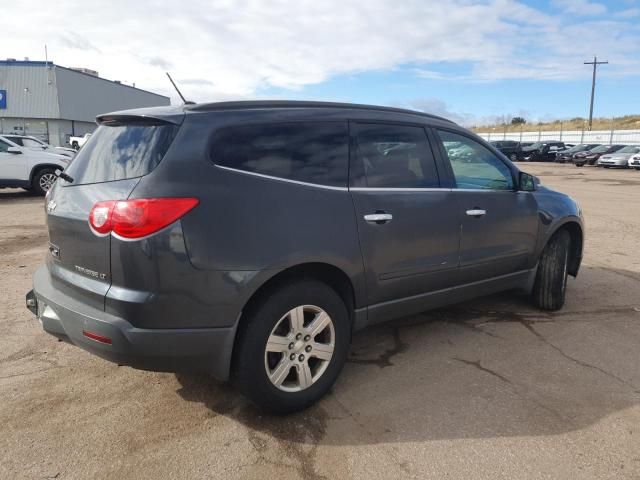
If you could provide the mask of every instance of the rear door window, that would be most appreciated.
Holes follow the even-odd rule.
[[[246,125],[223,128],[216,133],[211,152],[212,159],[219,166],[285,179],[328,186],[346,187],[348,174],[348,130],[346,122],[301,122],[299,123],[276,123],[260,125]]]
[[[356,124],[356,159],[354,167],[354,187],[380,188],[439,188],[439,179],[432,151],[425,130],[421,127],[390,124],[361,124]]]
[[[173,124],[145,125],[128,125],[100,126],[78,153],[65,172],[74,179],[73,185],[95,183],[120,180],[144,176],[152,171],[161,161],[171,144],[179,127]]]

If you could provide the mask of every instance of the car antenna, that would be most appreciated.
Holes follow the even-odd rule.
[[[194,103],[196,102],[188,101],[187,101],[180,91],[177,86],[168,72],[166,72],[166,74],[170,81],[173,86],[184,103],[186,105],[196,104]]]

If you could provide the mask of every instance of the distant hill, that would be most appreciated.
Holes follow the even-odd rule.
[[[502,124],[475,126],[470,129],[478,133],[485,133],[494,131],[499,132],[504,132],[506,127],[506,132],[535,131],[558,131],[561,129],[565,131],[586,129],[587,119],[578,117],[567,120],[557,120],[550,122],[534,122],[521,125]],[[593,123],[592,130],[635,130],[640,129],[640,115],[627,115],[627,116],[608,118],[594,118]]]

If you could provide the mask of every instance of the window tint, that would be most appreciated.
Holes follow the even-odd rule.
[[[24,146],[21,137],[14,137],[8,136],[5,138],[7,138],[14,143],[19,146]]]
[[[384,188],[428,188],[439,187],[439,181],[434,159],[425,131],[420,127],[383,124],[357,124],[357,157],[354,174],[355,186],[361,187]]]
[[[9,144],[1,140],[0,141],[0,153],[2,153],[7,152],[7,151],[10,146]]]
[[[292,180],[323,185],[346,187],[348,171],[348,131],[346,122],[304,122],[293,124],[287,123],[229,127],[221,129],[216,135],[212,151],[212,158],[217,165]]]
[[[158,165],[171,144],[179,127],[174,125],[134,125],[100,126],[85,145],[80,150],[68,168],[67,173],[74,178],[74,185],[80,184],[95,183],[139,177],[148,174]]]
[[[512,190],[514,186],[511,171],[502,161],[482,145],[468,137],[447,131],[438,131],[439,135],[442,141],[452,167],[456,182],[458,188],[503,190]]]

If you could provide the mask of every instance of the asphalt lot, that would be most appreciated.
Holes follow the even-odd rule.
[[[18,190],[0,190],[0,478],[225,478],[287,479],[378,478],[640,478],[640,172],[596,169],[550,164],[526,164],[524,170],[540,176],[544,184],[571,194],[582,204],[587,223],[586,254],[578,280],[569,279],[567,306],[555,315],[531,309],[526,298],[503,294],[424,314],[359,333],[354,340],[351,357],[332,393],[311,410],[287,418],[261,415],[229,386],[199,376],[152,373],[116,366],[48,336],[24,306],[24,295],[30,288],[32,274],[45,255],[47,238],[42,201]]]

